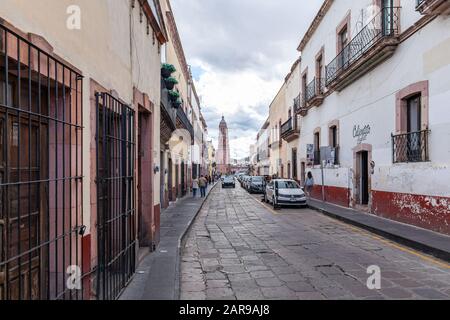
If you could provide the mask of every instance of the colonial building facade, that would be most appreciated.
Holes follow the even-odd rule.
[[[5,0],[0,7],[0,257],[0,299],[116,299],[134,273],[138,262],[145,253],[153,251],[159,243],[161,205],[165,203],[165,189],[159,187],[167,181],[166,136],[181,128],[187,130],[189,147],[193,142],[191,102],[187,97],[189,80],[179,82],[184,104],[177,110],[171,106],[161,76],[161,60],[176,63],[170,52],[174,42],[170,5],[166,0],[83,1],[78,6],[67,0],[49,1]],[[82,276],[74,288],[67,286],[67,278],[74,272]],[[185,76],[183,63],[175,67]],[[167,26],[172,26],[170,37]]]
[[[301,57],[286,78],[281,91],[285,91],[286,101],[280,104],[280,92],[270,107],[269,120],[263,126],[258,137],[260,161],[258,165],[262,169],[265,155],[263,144],[265,128],[270,128],[270,174],[297,179],[303,183],[307,173],[312,172],[315,182],[313,197],[338,205],[353,208],[383,217],[444,233],[450,235],[450,190],[447,185],[450,178],[450,145],[442,142],[444,137],[449,135],[450,114],[445,102],[450,99],[450,61],[448,53],[450,49],[449,1],[404,1],[396,0],[374,1],[326,0],[298,46]],[[288,121],[280,125],[280,119],[291,110],[291,101],[297,89],[299,94],[295,100],[292,114],[288,114]],[[292,140],[294,145],[285,147],[279,139]],[[291,168],[285,171],[286,162]],[[294,126],[295,113],[298,123]],[[293,170],[296,166],[298,177]]]
[[[343,206],[357,208],[380,216],[444,233],[450,234],[450,190],[447,185],[450,178],[450,145],[441,139],[449,134],[450,114],[445,102],[450,99],[450,60],[448,54],[450,47],[450,20],[443,14],[445,1],[351,1],[347,0],[335,1],[326,0],[300,44],[299,49],[302,58],[301,99],[301,132],[299,148],[300,166],[313,173],[316,185],[313,196]]]

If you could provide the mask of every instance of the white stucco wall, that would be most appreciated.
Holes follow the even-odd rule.
[[[313,143],[313,132],[317,127],[321,127],[321,146],[328,146],[328,122],[339,119],[340,132],[339,137],[341,169],[326,170],[325,184],[334,186],[348,187],[349,175],[349,168],[353,167],[353,149],[358,144],[353,135],[353,125],[370,125],[371,131],[364,143],[371,144],[373,148],[372,156],[376,166],[372,181],[373,190],[423,195],[450,196],[448,185],[450,178],[450,144],[446,142],[450,137],[450,110],[447,105],[450,97],[450,21],[447,17],[438,17],[411,37],[400,44],[393,56],[352,84],[340,92],[334,92],[324,100],[322,105],[309,110],[308,115],[300,121],[302,127],[299,148],[300,158],[306,158],[306,144]],[[429,80],[429,128],[431,132],[429,140],[430,158],[431,162],[412,164],[393,164],[391,134],[395,133],[396,115],[396,93],[407,86],[423,80]],[[352,38],[357,15],[353,13],[364,8],[364,1],[346,1],[335,2],[312,38],[302,53],[302,70],[308,67],[310,71],[308,80],[312,80],[311,70],[315,69],[315,56],[322,46],[325,45],[325,64],[329,63],[336,55],[336,27],[351,7],[352,12]],[[402,1],[401,29],[405,30],[421,17],[415,10],[414,1]],[[320,182],[320,170],[315,169],[316,182]]]

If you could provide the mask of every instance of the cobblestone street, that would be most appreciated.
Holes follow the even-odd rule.
[[[241,188],[222,190],[219,185],[211,194],[190,231],[183,253],[181,269],[181,299],[317,299],[450,299],[450,266],[446,263],[325,216],[311,209],[284,209],[275,211],[261,202],[259,196],[251,196]],[[367,268],[373,265],[379,266],[381,270],[381,290],[369,290],[366,285],[368,277]]]

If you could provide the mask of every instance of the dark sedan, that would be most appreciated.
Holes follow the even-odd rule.
[[[264,177],[258,176],[254,176],[252,177],[251,177],[248,183],[247,188],[250,193],[258,193],[263,194],[265,190],[264,179]]]
[[[233,176],[227,176],[223,178],[222,183],[222,188],[235,188],[235,180]]]

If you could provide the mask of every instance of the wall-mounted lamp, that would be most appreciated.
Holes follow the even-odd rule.
[[[154,168],[154,172],[155,174],[159,172],[160,172],[160,170],[159,166],[155,165]]]

